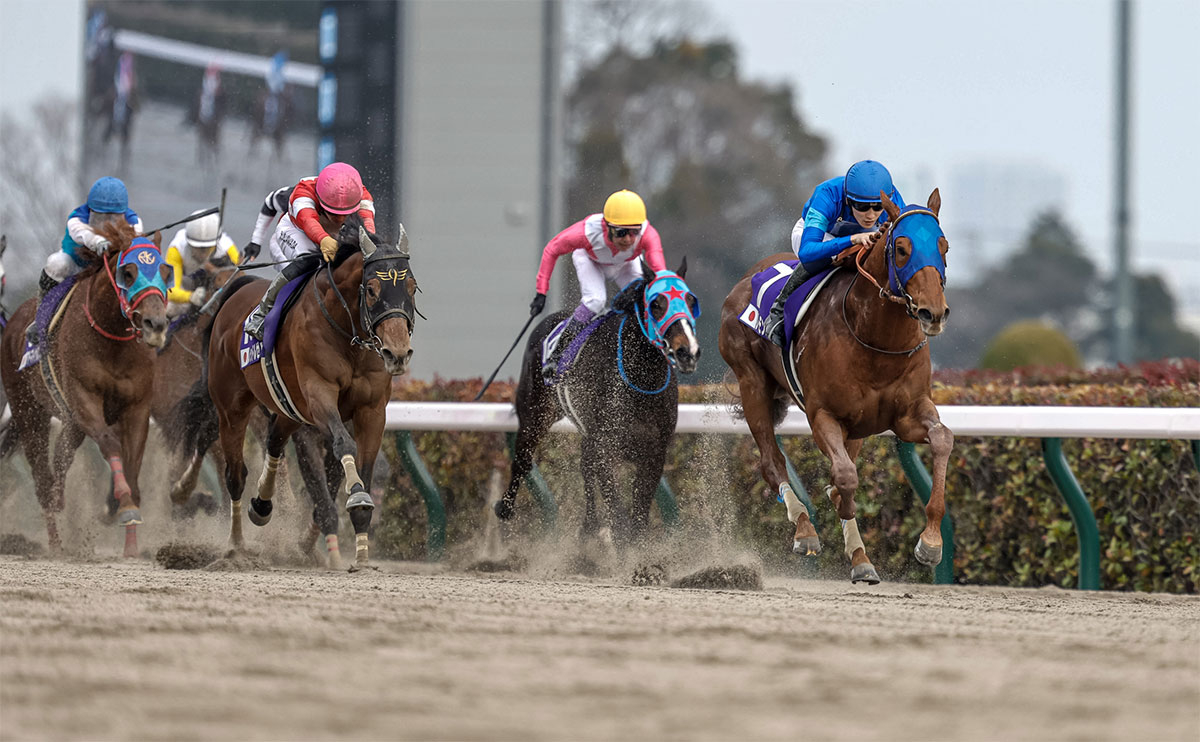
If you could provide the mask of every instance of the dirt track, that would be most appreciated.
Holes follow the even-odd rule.
[[[506,739],[1182,739],[1200,739],[1200,599],[1170,596],[899,585],[854,588],[847,582],[768,579],[763,592],[683,590],[583,580],[548,581],[450,572],[420,564],[383,563],[380,570],[350,575],[311,569],[265,569],[251,572],[167,571],[147,561],[60,561],[0,556],[0,738],[311,739],[315,738]]]

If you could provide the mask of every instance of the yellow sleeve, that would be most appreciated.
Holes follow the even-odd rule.
[[[230,244],[226,253],[233,265],[240,265],[240,254],[236,245],[237,244]]]
[[[172,268],[174,284],[168,291],[168,301],[172,303],[189,303],[192,292],[183,288],[183,258],[176,246],[169,246],[165,260]]]

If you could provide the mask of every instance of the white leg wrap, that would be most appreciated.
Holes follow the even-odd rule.
[[[274,493],[277,473],[283,456],[277,457],[273,457],[267,454],[258,484],[258,497],[262,500],[270,500]]]
[[[337,534],[330,534],[325,537],[327,552],[331,553],[335,553],[339,551],[338,538]]]
[[[852,519],[841,521],[845,545],[845,554],[850,559],[856,549],[863,548],[865,553],[865,547],[860,535],[857,524],[856,519]]]
[[[807,511],[794,492],[789,483],[784,482],[780,484],[779,491],[781,497],[787,509],[787,516],[790,522],[795,523],[799,518],[801,514],[806,514]]]
[[[365,533],[356,534],[356,563],[360,565],[364,565],[368,563],[369,544],[369,535]]]
[[[355,485],[362,487],[363,485],[362,481],[358,474],[354,457],[352,454],[347,454],[342,457],[341,461],[345,474],[345,491],[347,494],[352,491]]]

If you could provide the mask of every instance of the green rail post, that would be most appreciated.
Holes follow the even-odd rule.
[[[911,487],[926,506],[931,498],[932,480],[916,452],[915,445],[895,438],[895,446],[903,469]],[[935,584],[953,584],[954,580],[953,562],[955,554],[953,523],[948,513],[943,516],[940,526],[943,543],[943,554],[941,562],[935,567]]]
[[[427,512],[427,560],[438,561],[443,557],[446,533],[446,518],[444,504],[438,489],[415,446],[410,431],[398,431],[396,435],[398,443],[397,450],[406,469],[412,478],[425,503]]]
[[[679,508],[674,494],[664,474],[660,479],[655,495],[655,499],[664,525],[671,528],[679,524]]]
[[[1195,466],[1200,471],[1200,440],[1192,440],[1190,443]]]
[[[811,521],[816,529],[818,522],[816,509],[809,495],[803,485],[789,458],[784,454],[785,463],[790,485],[798,498],[806,508],[809,514]],[[781,436],[776,436],[776,441],[780,448],[781,453],[783,453],[783,442]],[[777,497],[779,493],[775,493]]]
[[[1082,590],[1099,590],[1100,580],[1098,526],[1092,509],[1073,474],[1064,456],[1059,438],[1043,438],[1041,442],[1046,465],[1053,482],[1066,503],[1076,530],[1079,547],[1079,569],[1078,588]]]
[[[553,528],[556,522],[557,510],[557,504],[554,496],[535,462],[524,480],[539,507],[543,528]],[[516,433],[506,433],[506,439],[510,454],[515,452]]]

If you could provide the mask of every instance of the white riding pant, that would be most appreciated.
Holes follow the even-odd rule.
[[[642,275],[641,262],[638,258],[613,264],[601,264],[594,261],[585,249],[577,249],[571,254],[581,289],[581,303],[595,315],[603,309],[607,301],[606,279],[612,280],[620,289]]]
[[[61,250],[49,256],[46,263],[45,270],[46,274],[51,278],[60,283],[68,277],[79,273],[82,269],[69,254]],[[88,248],[78,248],[83,250]]]
[[[312,242],[302,229],[291,220],[289,214],[283,214],[269,242],[269,251],[272,261],[281,261],[290,260],[305,254],[318,252],[319,248]],[[281,271],[286,265],[275,265],[276,271]]]

